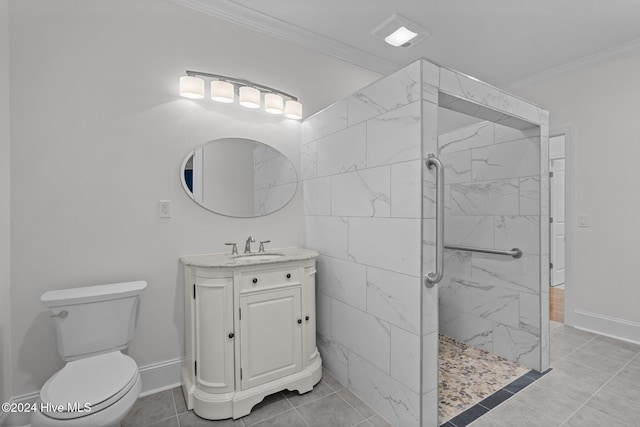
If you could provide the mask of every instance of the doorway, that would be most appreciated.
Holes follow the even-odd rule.
[[[566,207],[565,201],[566,175],[566,152],[565,148],[566,140],[564,133],[549,138],[550,206],[550,278],[549,288],[550,308],[550,320],[561,323],[565,323],[566,250],[566,217],[565,213]]]

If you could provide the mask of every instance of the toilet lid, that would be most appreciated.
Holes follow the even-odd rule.
[[[109,406],[126,394],[136,381],[138,374],[137,366],[134,359],[117,351],[69,362],[46,382],[41,391],[40,396],[43,406],[43,411],[50,417],[62,419],[75,418],[88,415]],[[91,412],[82,411],[84,404],[90,404]],[[80,411],[70,408],[68,404],[78,404]],[[63,411],[58,410],[61,404]]]

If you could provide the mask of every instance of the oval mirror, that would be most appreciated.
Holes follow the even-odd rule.
[[[184,189],[193,200],[204,208],[219,214],[234,217],[255,217],[270,214],[284,207],[293,197],[297,189],[298,181],[295,167],[285,155],[272,147],[258,141],[241,138],[225,138],[207,142],[197,147],[185,157],[181,170],[181,178]]]

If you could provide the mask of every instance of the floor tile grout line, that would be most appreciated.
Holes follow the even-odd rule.
[[[594,340],[597,336],[597,335],[586,341],[582,344],[572,350],[563,357],[556,361],[555,363],[557,363],[566,359],[572,354],[580,349],[590,342]]]
[[[292,410],[297,409],[291,405],[291,408],[289,408],[283,411],[260,420],[252,424],[247,425],[244,421],[243,417],[239,418],[239,419],[244,427],[254,426],[255,425],[261,423],[265,421],[270,420]],[[251,415],[251,411],[249,414],[245,415],[245,417]],[[288,401],[284,395],[283,393],[284,398]],[[291,404],[291,402],[288,403]]]
[[[615,373],[599,388],[588,398],[573,412],[569,416],[563,420],[560,420],[549,415],[544,414],[536,408],[524,402],[518,401],[518,402],[523,404],[534,410],[555,420],[561,423],[561,426],[567,422],[581,409],[600,391],[617,375],[636,358],[632,358],[634,359],[629,360],[626,364]],[[586,366],[576,362],[572,362],[582,366]],[[504,402],[503,403],[497,406],[501,406]],[[591,370],[592,368],[587,366]],[[591,338],[594,339],[595,337]]]
[[[352,405],[342,396],[337,392],[334,393],[337,395],[350,407],[358,414],[363,417],[363,421],[365,421],[369,419],[356,408]],[[353,392],[351,392],[355,397],[359,399]],[[362,402],[366,405],[366,403]],[[373,417],[368,417],[371,418]]]
[[[174,409],[176,421],[178,425],[178,427],[180,427],[180,422],[179,417],[177,411],[177,404],[173,390],[172,388],[171,390],[170,390],[174,406]]]
[[[307,427],[311,427],[310,426],[308,422],[304,416],[298,411],[298,408],[294,407],[295,412],[297,413],[304,422]],[[303,404],[302,406],[304,406]]]
[[[176,417],[178,416],[175,415],[171,416],[154,421],[152,423],[144,424],[145,427],[149,426],[153,426],[153,425],[162,421],[169,420],[167,419],[174,418],[178,418]]]
[[[529,387],[533,385],[545,376],[553,371],[553,370],[542,376],[536,379],[535,380],[516,392],[515,393],[505,389],[506,388],[501,389],[511,394],[512,395],[505,399],[493,408],[490,409],[479,403],[473,406],[478,405],[489,410],[486,413],[476,418],[471,422],[474,422],[483,417],[487,416],[493,421],[501,425],[503,425],[494,419],[490,417],[490,413],[495,409],[505,404],[513,398],[515,397],[521,392],[525,390]],[[523,402],[518,401],[518,403],[521,403],[530,408],[534,409],[535,411],[544,415],[541,411]],[[561,421],[551,417],[549,417],[555,420],[561,422]],[[498,392],[497,390],[494,394]],[[472,408],[473,407],[468,408],[468,409]],[[454,423],[450,423],[454,425]],[[451,422],[451,420],[448,421]]]
[[[619,374],[637,358],[637,354],[635,357],[630,360],[621,368],[615,373],[599,388],[574,411],[568,418],[563,421],[563,425],[567,422],[578,412],[584,407],[585,407],[590,400],[601,391]],[[611,418],[610,416],[594,408],[589,407],[592,409],[603,414],[607,417]],[[614,391],[613,393],[617,395]]]
[[[328,393],[325,395],[320,396],[314,399],[297,406],[294,405],[285,394],[285,397],[294,408],[305,406],[310,403],[315,402],[318,400],[319,400],[332,394],[336,394],[338,393],[334,391],[329,387],[331,391],[332,392]]]

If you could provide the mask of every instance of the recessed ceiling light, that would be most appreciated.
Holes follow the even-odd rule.
[[[375,28],[371,33],[374,36],[383,40],[394,47],[408,47],[414,45],[428,37],[431,33],[429,30],[403,16],[398,14],[394,14],[388,18]]]
[[[385,38],[385,42],[395,47],[399,47],[406,43],[415,38],[418,34],[410,30],[403,26],[402,26]]]

